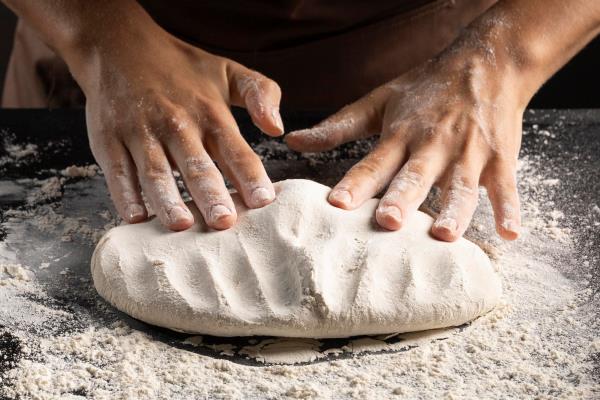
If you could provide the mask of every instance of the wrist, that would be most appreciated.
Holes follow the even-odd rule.
[[[527,81],[527,76],[521,64],[502,49],[498,49],[494,46],[484,45],[478,40],[475,46],[470,40],[468,44],[458,43],[440,56],[437,62],[431,63],[432,67],[443,74],[449,77],[451,82],[455,82],[460,93],[464,93],[467,98],[486,100],[491,104],[496,104],[500,101],[506,104],[514,104],[516,110],[524,110],[536,90]]]
[[[74,29],[71,35],[61,43],[60,54],[68,65],[74,77],[86,93],[90,82],[94,82],[108,69],[126,67],[145,55],[145,51],[153,46],[162,46],[161,42],[171,40],[171,36],[161,28],[140,8],[140,10],[131,10],[117,18],[108,13],[98,12],[91,19],[87,19],[79,24],[80,29]],[[126,10],[111,10],[120,13]]]
[[[515,0],[499,2],[470,25],[459,38],[444,54],[451,59],[453,53],[473,54],[475,61],[502,78],[514,97],[524,109],[537,90],[580,49],[600,32],[600,3],[581,0],[566,3],[559,0]]]
[[[511,96],[520,109],[524,110],[535,93],[546,79],[541,68],[542,63],[536,51],[536,47],[522,41],[515,37],[513,27],[509,21],[491,18],[491,21],[482,21],[469,29],[449,48],[441,56],[441,62],[457,72],[461,71],[468,76],[478,76],[492,86],[496,86],[498,90]]]

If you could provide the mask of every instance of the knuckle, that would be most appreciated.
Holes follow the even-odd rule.
[[[304,137],[311,141],[315,142],[320,143],[328,147],[336,147],[341,141],[341,136],[340,131],[343,127],[337,122],[326,121],[309,129],[298,131],[298,133],[302,133]]]
[[[461,196],[468,197],[476,197],[477,195],[478,183],[473,178],[463,175],[457,175],[452,178],[448,189],[451,194],[457,194]]]
[[[406,121],[402,120],[394,120],[389,124],[388,128],[385,133],[386,140],[387,139],[395,142],[403,140],[406,135],[407,128]]]
[[[106,172],[107,176],[117,179],[123,178],[129,176],[129,168],[128,170],[127,165],[124,161],[118,160],[114,160],[109,163],[106,167]]]
[[[516,184],[509,182],[497,180],[486,185],[489,195],[496,198],[508,200],[509,199],[514,199],[518,197]]]
[[[323,132],[323,130],[316,128],[317,130],[313,132],[316,133],[313,137],[321,137],[320,143],[327,148],[334,148],[338,146],[341,142],[341,136],[339,132],[335,131]],[[315,142],[319,142],[316,139]]]
[[[218,105],[216,101],[207,98],[203,96],[199,96],[196,101],[199,114],[204,118],[202,119],[216,120],[222,113],[222,108]]]
[[[382,198],[380,203],[384,206],[396,205],[400,205],[400,204],[402,200],[402,191],[392,188],[390,188],[387,192]]]
[[[153,113],[157,112],[161,112],[162,108],[160,106],[162,102],[162,95],[159,91],[156,86],[146,86],[142,88],[135,99],[135,106],[140,110]]]
[[[192,123],[187,111],[180,107],[173,107],[160,118],[157,124],[159,127],[155,134],[160,139],[170,139],[182,137],[182,134],[190,128]]]
[[[122,146],[121,140],[127,138],[121,133],[125,130],[122,126],[112,125],[110,126],[106,126],[90,131],[89,137],[90,145],[90,149],[93,155],[100,164],[108,164],[114,156],[114,150]]]
[[[499,185],[517,187],[517,167],[516,162],[507,159],[503,157],[493,157],[488,163],[487,167],[485,169],[485,181],[486,185]]]
[[[232,201],[230,196],[226,192],[222,192],[218,187],[213,187],[208,189],[204,194],[205,199],[204,200],[205,206],[210,209],[211,206],[220,204],[222,205],[231,206]]]
[[[237,83],[240,94],[243,98],[246,98],[258,96],[261,92],[263,88],[262,84],[262,80],[264,80],[264,77],[252,70],[250,73],[241,74],[237,79]]]
[[[223,110],[217,106],[213,104],[205,104],[202,105],[200,114],[203,128],[211,132],[219,132],[224,130],[226,125],[224,122]]]
[[[169,175],[171,171],[166,160],[164,161],[155,160],[153,157],[149,157],[144,160],[142,167],[143,167],[142,175],[143,175],[145,181],[152,181],[150,182],[160,181],[166,179]]]
[[[259,84],[262,88],[264,92],[277,94],[281,94],[281,90],[278,84],[274,81],[270,79],[265,77],[261,77],[261,79],[259,79]]]
[[[390,185],[390,188],[400,193],[408,192],[414,190],[418,190],[424,188],[424,178],[421,174],[413,172],[406,170],[408,171],[403,171],[396,177],[394,179]]]
[[[424,140],[429,141],[433,140],[435,138],[444,131],[439,128],[439,127],[432,125],[428,125],[420,127],[420,132]]]
[[[367,158],[361,162],[352,167],[353,173],[358,174],[369,177],[375,176],[379,174],[379,166],[373,161]]]
[[[367,158],[361,162],[352,167],[348,173],[348,177],[355,181],[366,180],[371,181],[377,190],[380,190],[383,182],[382,176],[382,172],[378,164],[374,161]]]
[[[424,176],[426,171],[428,162],[422,158],[414,157],[408,160],[401,172],[405,172],[407,174],[419,175],[420,177]]]
[[[166,122],[168,127],[173,131],[179,132],[185,130],[190,123],[190,119],[188,115],[187,111],[179,107],[175,107],[169,114]]]
[[[216,168],[212,160],[194,157],[190,157],[185,160],[185,164],[183,172],[187,180],[194,181],[205,179],[213,175]]]
[[[235,152],[232,156],[232,163],[239,165],[255,165],[262,164],[259,156],[255,152],[248,150],[250,151],[243,151]]]
[[[475,180],[470,176],[466,174],[460,173],[459,174],[455,174],[451,182],[450,187],[459,189],[462,188],[471,189],[477,186]]]

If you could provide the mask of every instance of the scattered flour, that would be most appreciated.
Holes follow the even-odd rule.
[[[26,157],[33,156],[37,155],[37,149],[38,151],[37,145],[30,143],[22,146],[20,145],[9,145],[5,147],[5,148],[12,159],[16,160],[20,160]]]
[[[0,398],[67,399],[155,399],[237,398],[242,399],[338,399],[345,398],[368,399],[395,398],[423,399],[438,398],[499,399],[536,398],[592,399],[600,397],[598,382],[592,372],[600,347],[598,336],[597,301],[591,300],[591,290],[568,279],[558,270],[563,260],[573,257],[571,245],[575,239],[565,224],[565,217],[549,200],[562,182],[548,184],[541,160],[526,156],[521,162],[519,174],[522,185],[524,235],[517,243],[502,243],[492,237],[491,213],[485,209],[476,216],[468,235],[486,250],[501,273],[505,290],[502,305],[458,332],[430,332],[430,337],[365,337],[353,339],[344,345],[327,347],[325,342],[305,339],[264,339],[248,345],[224,344],[211,345],[208,338],[193,336],[181,339],[180,346],[174,346],[119,322],[104,327],[92,318],[88,320],[75,308],[57,309],[36,276],[21,265],[25,260],[0,263],[0,285],[0,344],[9,339],[17,343],[19,357],[10,363],[2,361],[11,354],[0,354]],[[9,210],[3,214],[7,221],[27,221],[42,231],[86,244],[96,242],[106,230],[82,219],[65,217],[58,206],[68,183],[58,178],[32,184],[29,208]],[[600,223],[600,208],[595,203],[589,207],[590,225]],[[598,259],[589,259],[581,266],[589,269],[598,267]],[[95,297],[87,306],[102,309],[107,306]],[[113,226],[119,222],[106,213],[102,220]],[[246,365],[239,359],[244,356],[259,364]],[[92,285],[88,279],[80,285]],[[52,261],[60,264],[61,256]],[[4,253],[0,246],[0,261]]]
[[[59,209],[57,202],[61,200],[65,184],[68,178],[64,178],[64,170],[60,172],[61,176],[54,176],[44,179],[22,179],[17,182],[30,188],[26,200],[28,207],[24,208],[9,209],[3,215],[13,221],[25,221],[38,229],[42,232],[56,234],[60,233],[60,240],[64,242],[73,242],[75,237],[81,242],[96,243],[105,232],[120,223],[119,219],[114,218],[108,210],[101,211],[100,215],[107,223],[100,229],[92,227],[87,217],[74,218],[65,216]],[[68,177],[94,177],[96,173],[92,174],[87,172],[87,174],[72,175]],[[73,167],[82,169],[82,171],[88,171],[87,167]],[[89,171],[95,171],[92,167]]]
[[[100,170],[98,166],[94,164],[84,166],[80,166],[72,165],[60,171],[60,174],[65,177],[74,178],[78,178],[93,177],[97,175]]]
[[[15,166],[19,166],[30,159],[34,159],[38,154],[38,146],[32,143],[20,144],[14,143],[14,135],[13,135],[6,131],[0,131],[0,137],[2,137],[2,142],[3,148],[6,154],[0,158],[0,167],[9,164],[14,164]]]
[[[60,198],[62,195],[62,186],[66,179],[53,176],[49,178],[41,180],[35,179],[29,180],[32,184],[40,187],[31,192],[27,198],[28,205],[34,206],[37,204]],[[25,183],[23,179],[20,183]]]
[[[22,281],[31,281],[34,275],[33,272],[25,268],[20,264],[0,264],[0,287],[8,280],[6,279],[2,279],[2,274],[7,275],[11,280],[14,279]]]

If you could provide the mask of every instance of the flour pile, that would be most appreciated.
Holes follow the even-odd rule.
[[[43,337],[29,344],[25,355],[16,368],[5,372],[3,379],[11,384],[7,389],[8,395],[35,394],[38,398],[103,399],[126,398],[161,398],[184,399],[207,398],[331,398],[379,399],[397,396],[401,398],[593,398],[598,395],[598,387],[591,377],[587,357],[600,351],[600,341],[585,327],[588,310],[583,304],[589,293],[575,290],[571,282],[555,273],[551,266],[521,254],[517,257],[509,256],[501,264],[507,286],[504,305],[477,320],[463,332],[444,340],[421,343],[418,347],[405,352],[364,355],[307,365],[254,367],[199,354],[163,343],[120,322],[105,328],[90,327],[78,333],[54,337]],[[312,358],[320,353],[316,342],[301,348],[304,353],[312,351]],[[289,356],[283,352],[268,361],[289,362]]]

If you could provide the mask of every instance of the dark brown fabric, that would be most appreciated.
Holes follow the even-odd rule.
[[[283,90],[282,106],[289,109],[308,109],[331,110],[352,102],[377,86],[390,80],[439,53],[454,40],[463,28],[497,1],[495,0],[375,0],[368,1],[334,0],[231,1],[225,0],[139,0],[152,17],[167,30],[179,37],[210,52],[233,59],[270,77],[279,83]],[[5,81],[2,105],[8,107],[74,106],[83,102],[82,94],[68,74],[67,68],[25,23],[20,22],[15,37],[15,41]]]
[[[337,108],[358,98],[372,89],[436,55],[452,42],[464,27],[494,4],[497,0],[426,0],[320,1],[316,0],[258,1],[239,1],[144,0],[139,1],[159,24],[177,36],[208,51],[233,59],[270,77],[279,83],[283,91],[282,106],[296,109],[328,109]]]
[[[375,23],[386,20],[393,15],[398,15],[414,10],[433,1],[431,0],[381,0],[369,1],[335,0],[281,0],[277,1],[253,0],[210,0],[206,1],[188,0],[139,0],[140,4],[148,11],[159,24],[183,39],[198,45],[226,51],[243,52],[260,52],[285,49],[348,32]]]

